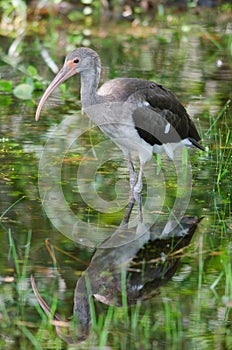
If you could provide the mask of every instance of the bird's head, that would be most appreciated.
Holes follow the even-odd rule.
[[[42,107],[51,93],[62,83],[68,79],[72,76],[78,73],[82,75],[91,70],[95,71],[98,76],[99,74],[101,65],[99,56],[95,51],[89,48],[82,47],[75,50],[68,54],[66,58],[63,66],[52,81],[43,95],[38,105],[35,117],[36,121],[38,121]]]

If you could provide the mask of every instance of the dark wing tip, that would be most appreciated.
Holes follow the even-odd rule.
[[[193,138],[188,138],[189,140],[193,145],[195,147],[203,151],[205,151],[205,148],[197,141]]]

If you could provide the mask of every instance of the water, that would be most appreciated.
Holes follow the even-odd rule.
[[[231,127],[231,107],[224,108],[231,95],[231,56],[224,42],[230,36],[223,35],[224,25],[208,27],[196,24],[192,20],[186,25],[172,23],[168,29],[159,28],[159,35],[154,35],[152,28],[134,28],[133,32],[124,24],[123,35],[115,28],[105,41],[96,36],[91,39],[91,47],[96,48],[103,62],[103,81],[119,76],[138,77],[154,80],[171,89],[179,98],[193,117],[202,137],[206,152],[190,151],[183,156],[187,166],[187,178],[175,169],[175,164],[163,156],[161,162],[155,158],[145,167],[145,211],[149,221],[153,220],[155,225],[163,228],[177,197],[185,215],[203,217],[188,249],[181,253],[181,260],[174,275],[156,291],[155,286],[151,291],[147,301],[140,302],[127,311],[125,298],[122,302],[124,308],[115,309],[114,314],[100,301],[96,301],[96,313],[99,317],[96,341],[93,335],[79,348],[90,348],[92,343],[124,349],[144,348],[187,349],[231,348],[230,316],[231,290],[231,141],[229,132]],[[88,264],[96,246],[116,231],[123,217],[129,189],[127,168],[121,153],[81,112],[78,79],[72,79],[66,84],[65,101],[61,97],[61,91],[56,91],[49,100],[38,124],[34,120],[36,104],[43,91],[34,92],[30,101],[19,100],[10,93],[1,93],[0,127],[1,157],[0,209],[1,221],[0,233],[1,241],[0,275],[3,279],[0,285],[2,329],[1,343],[8,348],[29,348],[31,334],[44,349],[61,348],[61,340],[57,337],[53,326],[47,326],[45,316],[41,325],[42,314],[35,301],[29,278],[32,271],[39,289],[49,305],[58,303],[58,309],[63,318],[72,315],[73,294],[76,283]],[[37,68],[43,79],[51,80],[53,76],[39,55],[38,46],[25,38],[24,49],[17,59],[16,70],[7,64],[5,58],[1,61],[0,72],[3,80],[12,80],[15,86],[24,76],[21,70],[31,64]],[[65,53],[62,44],[58,43],[58,49],[52,46],[51,51],[60,67]],[[111,335],[104,341],[104,329],[108,329]],[[3,51],[5,55],[9,41],[5,41]],[[48,35],[43,38],[45,46],[49,41]],[[96,278],[100,276],[101,270],[95,269]],[[112,285],[106,292],[113,293]],[[108,265],[116,261],[115,255]],[[128,313],[133,316],[130,324]],[[136,219],[136,210],[131,219]],[[6,277],[15,277],[7,282]],[[17,266],[15,254],[20,262]],[[158,258],[164,253],[158,251]],[[104,324],[105,316],[109,322]]]

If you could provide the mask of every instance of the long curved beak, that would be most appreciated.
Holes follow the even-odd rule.
[[[69,78],[77,73],[75,69],[70,65],[67,62],[58,73],[51,83],[50,84],[43,95],[40,101],[36,111],[35,120],[38,121],[39,119],[40,113],[43,106],[47,99],[54,90],[63,82]]]

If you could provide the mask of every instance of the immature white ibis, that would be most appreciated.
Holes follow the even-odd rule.
[[[135,200],[138,202],[139,221],[142,222],[141,196],[142,188],[142,178],[144,166],[147,160],[151,158],[152,154],[166,151],[169,157],[173,158],[174,149],[180,146],[194,147],[204,150],[198,141],[200,141],[200,137],[193,122],[185,109],[172,92],[160,85],[150,81],[134,78],[117,78],[109,81],[104,84],[97,90],[100,81],[101,63],[99,56],[95,51],[89,48],[80,47],[68,54],[66,58],[63,66],[49,86],[40,100],[36,113],[35,119],[38,120],[43,106],[48,97],[53,91],[57,87],[63,82],[75,74],[79,73],[81,77],[81,101],[83,109],[86,113],[100,128],[109,137],[120,147],[126,158],[130,175],[130,185],[131,189],[130,198],[128,209],[123,222],[128,222]],[[131,155],[136,152],[140,162],[140,169],[137,177],[134,167]]]

